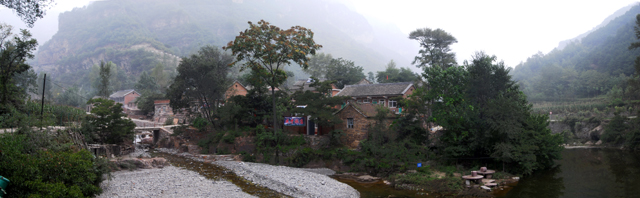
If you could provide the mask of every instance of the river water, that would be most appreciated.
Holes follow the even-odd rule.
[[[640,153],[620,150],[619,149],[593,148],[591,149],[566,149],[562,151],[562,159],[556,162],[556,167],[546,170],[537,172],[529,176],[524,177],[515,187],[504,195],[500,195],[497,197],[508,198],[537,198],[541,197],[548,198],[603,198],[607,197],[624,198],[632,198],[640,197]]]

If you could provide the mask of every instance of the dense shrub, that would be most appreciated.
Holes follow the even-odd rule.
[[[31,139],[26,135],[14,133],[0,135],[0,173],[5,177],[12,180],[6,191],[10,197],[92,197],[102,192],[99,185],[103,180],[102,174],[108,173],[107,163],[105,159],[95,158],[85,149],[80,150],[68,144],[59,145],[56,147],[49,144],[48,148],[37,147],[33,144],[34,140]],[[39,143],[45,145],[48,143]]]

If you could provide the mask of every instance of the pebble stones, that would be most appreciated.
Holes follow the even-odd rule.
[[[104,181],[101,185],[103,193],[97,197],[193,197],[254,197],[241,191],[239,187],[227,181],[211,181],[201,176],[195,172],[171,166],[168,166],[162,169],[144,169],[133,171],[120,171],[112,173],[113,179],[110,181]]]

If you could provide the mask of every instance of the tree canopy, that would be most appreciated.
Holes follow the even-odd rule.
[[[267,71],[265,78],[265,83],[271,87],[272,95],[275,95],[275,88],[281,85],[287,78],[284,67],[293,63],[300,65],[304,69],[309,68],[309,56],[313,55],[323,46],[316,44],[313,39],[314,33],[309,29],[299,26],[295,26],[285,30],[261,20],[256,24],[249,22],[250,28],[245,30],[235,37],[235,40],[228,43],[223,49],[232,51],[232,54],[237,58],[229,65],[234,65],[244,60],[241,71],[247,68],[258,69],[263,69]],[[276,113],[275,97],[272,98],[273,110],[273,125],[275,130],[277,114]]]
[[[0,23],[0,106],[1,104],[0,111],[9,105],[16,107],[20,106],[26,97],[28,87],[23,87],[28,85],[24,84],[20,87],[20,83],[14,77],[28,71],[31,67],[27,64],[26,60],[34,57],[33,53],[36,49],[37,45],[37,41],[31,38],[31,34],[26,30],[21,30],[20,35],[14,35],[12,31],[12,26]]]
[[[46,10],[50,7],[54,0],[0,0],[0,5],[6,6],[8,8],[13,10],[28,26],[28,27],[32,27],[36,20],[44,17]]]
[[[395,63],[392,59],[386,66],[386,70],[382,71],[378,71],[376,75],[376,81],[380,83],[406,82],[412,82],[419,78],[419,76],[418,75],[414,73],[408,68],[401,67],[400,69],[397,68]]]
[[[529,174],[533,171],[551,166],[554,160],[560,157],[562,138],[559,134],[552,134],[548,126],[548,116],[533,113],[525,95],[519,90],[519,86],[512,80],[507,67],[501,62],[496,62],[497,58],[480,52],[476,54],[471,62],[461,67],[451,67],[447,68],[433,67],[426,68],[424,75],[428,80],[430,89],[422,94],[431,104],[432,115],[430,121],[442,126],[446,130],[440,137],[440,146],[443,155],[453,158],[483,157],[506,163],[515,172]]]
[[[195,105],[193,102],[197,102],[197,109],[194,109],[212,124],[216,125],[219,118],[218,111],[218,106],[229,86],[231,82],[227,77],[229,68],[228,65],[233,62],[233,56],[225,53],[221,50],[212,46],[205,46],[200,49],[197,54],[194,54],[189,57],[183,57],[178,68],[178,74],[175,78],[173,84],[170,85],[167,96],[170,100],[170,104],[174,111],[182,108],[189,109]]]
[[[120,144],[127,140],[133,140],[134,134],[135,123],[129,119],[125,119],[126,115],[122,110],[123,108],[121,103],[117,103],[111,100],[100,98],[88,100],[87,104],[91,104],[95,106],[91,110],[92,115],[88,117],[88,122],[84,123],[85,137],[90,142],[95,142],[111,144]]]
[[[450,45],[457,42],[456,38],[442,29],[437,29],[433,30],[429,28],[424,28],[412,31],[409,36],[409,39],[417,40],[422,48],[419,51],[419,55],[415,57],[413,64],[417,64],[418,67],[435,66],[441,67],[445,68],[450,67],[456,64],[455,53],[451,52]]]
[[[335,84],[337,88],[341,89],[345,86],[358,82],[366,77],[363,72],[363,66],[356,66],[354,62],[346,59],[339,58],[337,59],[333,59],[328,66],[326,70],[327,72],[325,76],[327,80],[335,81]]]

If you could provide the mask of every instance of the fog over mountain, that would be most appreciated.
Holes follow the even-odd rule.
[[[383,70],[386,63],[393,59],[399,66],[408,67],[418,50],[418,46],[405,35],[393,24],[371,21],[342,4],[334,1],[297,1],[291,0],[246,2],[225,0],[209,1],[188,1],[168,0],[152,1],[148,0],[134,1],[115,0],[94,2],[88,6],[60,14],[57,33],[49,40],[45,42],[46,36],[40,39],[40,45],[34,67],[39,70],[52,72],[58,76],[86,71],[101,60],[112,61],[129,75],[136,75],[151,68],[152,64],[140,60],[154,57],[161,62],[172,59],[170,67],[175,67],[177,63],[176,58],[190,54],[205,45],[224,46],[248,26],[247,21],[257,22],[262,19],[282,28],[287,28],[297,25],[311,29],[315,33],[314,40],[323,46],[321,52],[354,61],[356,65],[364,66],[365,72]],[[55,13],[50,13],[41,21],[50,20]],[[289,66],[293,71],[298,69]]]

